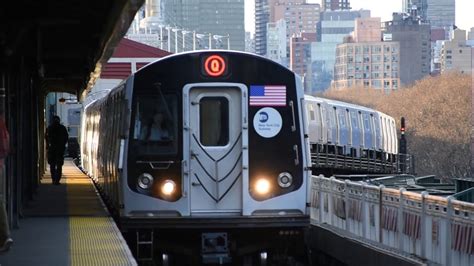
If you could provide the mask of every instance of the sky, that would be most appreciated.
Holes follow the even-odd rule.
[[[383,21],[391,20],[392,14],[394,12],[400,12],[402,9],[402,0],[350,0],[352,8],[357,10],[362,8],[371,10],[372,17],[381,17]],[[456,25],[460,28],[469,31],[470,27],[474,27],[474,18],[472,15],[472,10],[474,10],[474,0],[455,0],[456,6]],[[254,0],[245,0],[245,30],[254,33]],[[321,3],[321,0],[306,0],[310,3]]]

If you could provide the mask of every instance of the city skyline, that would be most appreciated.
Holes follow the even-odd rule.
[[[381,17],[382,21],[387,21],[391,20],[393,12],[402,12],[402,0],[396,0],[383,1],[377,0],[351,0],[350,3],[353,10],[357,10],[362,8],[371,10],[372,17]],[[474,2],[471,0],[456,0],[456,26],[467,31],[472,27],[474,27],[474,19],[470,18],[471,14],[468,13],[474,8]],[[255,32],[254,13],[255,0],[245,0],[245,30],[253,33]],[[310,3],[321,3],[321,0],[306,0]]]

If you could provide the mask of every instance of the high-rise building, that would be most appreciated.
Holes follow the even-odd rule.
[[[311,56],[310,53],[311,53],[310,46],[311,48],[311,43],[316,41],[316,33],[301,33],[290,38],[290,69],[302,77],[306,76],[307,65],[311,62],[309,60]]]
[[[323,91],[330,87],[333,76],[337,44],[343,43],[344,37],[349,35],[354,31],[356,18],[366,18],[370,17],[370,10],[365,10],[351,11],[345,10],[343,11],[326,11],[321,13],[320,21],[317,28],[317,42],[311,44],[311,58],[308,71],[309,75],[306,76],[308,86],[310,86],[313,93]]]
[[[472,27],[468,33],[468,40],[474,40],[474,27]]]
[[[321,9],[319,4],[315,4],[307,3],[303,0],[280,0],[273,8],[273,15],[270,20],[273,22],[283,19],[286,21],[287,29],[287,40],[294,35],[304,32],[307,33],[316,33],[316,29],[317,23],[320,18],[320,13]]]
[[[323,11],[328,11],[345,10],[349,10],[351,9],[349,0],[322,0],[322,7]]]
[[[266,47],[267,28],[266,27],[267,23],[274,23],[282,19],[286,21],[287,30],[286,31],[287,49],[289,46],[289,38],[295,34],[303,32],[316,32],[316,24],[319,19],[320,9],[320,5],[316,4],[306,3],[306,0],[255,0],[255,34],[256,50],[257,54],[265,55],[267,54]]]
[[[427,12],[427,19],[430,23],[432,27],[437,27],[446,29],[452,27],[455,23],[455,0],[427,0],[428,5]]]
[[[376,42],[381,41],[381,18],[374,18],[355,18],[355,25],[353,37],[355,42]]]
[[[455,0],[403,0],[402,8],[405,13],[413,14],[412,10],[417,10],[417,15],[421,17],[422,20],[430,22],[431,27],[438,28],[442,28],[447,29],[455,24]]]
[[[271,22],[270,18],[271,14],[269,14],[273,11],[273,7],[278,0],[255,0],[255,52],[258,54],[263,56],[266,55],[266,51],[267,23]]]
[[[337,45],[336,54],[336,60],[334,70],[334,74],[333,87],[338,88],[357,86],[370,87],[378,89],[382,88],[386,90],[395,89],[399,89],[400,79],[399,73],[400,65],[400,44],[397,42],[381,42],[381,18],[356,18],[353,36],[345,38],[345,43]]]
[[[378,89],[382,88],[386,90],[399,89],[400,79],[399,72],[400,46],[398,42],[384,42],[378,41],[376,42],[368,42],[350,43],[338,44],[336,52],[336,60],[333,86],[336,88],[344,88],[356,86],[370,87]]]
[[[272,23],[267,23],[267,40],[266,57],[285,66],[288,66],[287,45],[287,39],[286,28],[287,28],[285,20],[281,19],[279,21]]]
[[[472,69],[472,60],[471,60],[473,48],[466,43],[466,30],[457,29],[452,32],[452,36],[450,41],[444,41],[441,50],[441,72],[444,72],[452,70],[461,72],[462,73],[471,73]]]
[[[428,0],[402,0],[402,11],[411,15],[420,16],[423,20],[427,20],[427,16]],[[413,12],[416,11],[416,13]]]
[[[244,1],[240,0],[230,0],[226,1],[214,0],[182,0],[178,1],[163,1],[161,13],[162,13],[164,23],[168,25],[205,34],[210,34],[214,36],[228,36],[230,40],[230,49],[244,51],[245,47],[244,10]],[[212,48],[218,44],[218,42],[211,42]],[[221,41],[226,43],[227,39]]]
[[[255,40],[251,33],[252,32],[246,32],[245,35],[245,44],[246,46],[245,51],[251,53],[255,53]]]
[[[384,41],[395,41],[400,43],[400,81],[402,85],[410,84],[417,80],[419,80],[430,74],[431,62],[431,56],[430,25],[418,18],[397,13],[393,13],[393,21],[385,22],[383,34]]]

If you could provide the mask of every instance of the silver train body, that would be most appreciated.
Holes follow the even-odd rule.
[[[305,107],[308,119],[309,137],[313,162],[313,169],[320,167],[331,168],[333,174],[345,166],[348,173],[355,173],[359,171],[365,173],[393,173],[397,171],[398,147],[397,129],[394,118],[376,110],[353,104],[311,96],[305,96]],[[356,164],[359,162],[365,162],[363,166]],[[328,158],[331,163],[325,164]],[[357,168],[353,165],[362,166]]]
[[[82,124],[81,155],[82,167],[97,183],[124,231],[135,232],[146,229],[160,236],[160,243],[180,241],[179,248],[171,253],[188,248],[201,250],[201,256],[225,252],[228,259],[238,253],[261,250],[274,244],[276,238],[295,234],[308,225],[308,185],[310,174],[310,155],[302,85],[300,79],[291,71],[269,60],[251,54],[223,51],[206,51],[173,55],[159,60],[139,70],[105,96],[85,107]],[[217,243],[225,245],[208,247],[206,243]],[[158,132],[159,137],[151,137]]]

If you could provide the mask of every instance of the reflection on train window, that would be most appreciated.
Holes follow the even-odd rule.
[[[228,144],[229,140],[229,103],[227,98],[223,97],[205,97],[200,100],[199,108],[200,107],[199,113],[200,133],[200,141],[202,145],[207,146],[224,146]]]
[[[151,154],[158,153],[176,153],[175,137],[177,132],[177,100],[176,95],[162,95],[156,96],[144,95],[138,97],[135,108],[135,113],[133,133],[133,139],[140,141],[138,143],[147,144],[140,148],[139,153]]]

